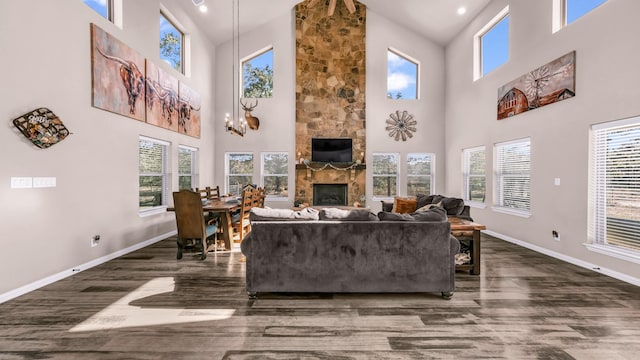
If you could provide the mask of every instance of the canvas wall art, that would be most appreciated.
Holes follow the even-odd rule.
[[[536,109],[559,101],[567,99],[575,96],[575,66],[576,52],[573,51],[540,67],[503,86],[498,89],[497,119],[499,120],[516,115],[523,112]]]
[[[190,136],[199,138],[201,129],[201,117],[200,113],[201,109],[201,98],[200,94],[180,81],[179,86],[178,117],[178,132],[189,135]]]
[[[147,123],[175,131],[178,131],[178,99],[179,85],[178,80],[149,60],[147,58],[146,63],[146,119]]]
[[[94,24],[91,24],[91,34],[92,84],[92,106],[143,121],[145,120],[145,60],[143,56],[103,30]]]

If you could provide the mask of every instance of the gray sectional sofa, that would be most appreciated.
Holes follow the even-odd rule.
[[[317,220],[304,216],[293,215],[272,217],[259,216],[252,213],[252,232],[241,242],[241,249],[246,258],[246,288],[252,298],[258,293],[302,292],[325,293],[375,293],[440,292],[444,298],[450,298],[455,288],[455,269],[454,256],[459,250],[459,242],[450,235],[450,226],[445,217],[445,221],[379,221],[375,215],[362,212],[358,214],[343,211],[342,216],[322,216],[324,209]]]

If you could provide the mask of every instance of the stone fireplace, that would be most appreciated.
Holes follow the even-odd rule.
[[[313,205],[326,206],[344,206],[348,205],[348,184],[313,184]]]
[[[366,172],[366,166],[362,165],[315,163],[311,163],[311,138],[352,138],[352,157],[354,161],[363,159],[366,152],[365,82],[366,76],[366,6],[356,1],[356,13],[350,14],[345,6],[337,6],[333,16],[328,16],[326,6],[307,7],[308,2],[304,1],[295,6],[296,26],[296,153],[296,182],[295,201],[312,204],[317,203],[314,185],[340,184],[346,191],[346,205],[352,205],[359,201],[364,207]],[[300,158],[307,159],[303,164],[299,162]]]

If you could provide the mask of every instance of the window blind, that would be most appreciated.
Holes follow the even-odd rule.
[[[498,206],[528,213],[530,210],[530,139],[523,139],[509,142],[501,143],[496,144],[496,173]]]
[[[197,149],[189,147],[183,146],[179,146],[178,157],[178,171],[179,189],[192,189],[196,187],[197,182],[196,159]]]
[[[592,159],[593,172],[592,181],[592,202],[594,206],[593,232],[595,243],[620,247],[640,252],[640,118],[634,118],[595,126],[592,132],[593,136]]]
[[[486,191],[486,177],[485,173],[486,161],[486,153],[484,145],[483,146],[463,150],[463,158],[464,168],[463,172],[464,200],[479,202],[484,202]]]
[[[435,187],[434,184],[434,170],[435,154],[419,153],[412,153],[407,155],[407,196],[414,196],[418,194],[432,194]]]
[[[169,184],[169,175],[167,161],[168,147],[168,143],[163,141],[148,138],[140,137],[139,142],[139,205],[140,209],[147,209],[168,204]]]
[[[374,153],[372,156],[373,197],[392,197],[397,195],[398,170],[399,160],[399,154],[395,153]]]

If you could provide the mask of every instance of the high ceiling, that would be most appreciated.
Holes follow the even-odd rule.
[[[359,0],[372,11],[406,27],[442,45],[446,44],[488,4],[490,0]],[[232,0],[204,0],[208,8],[207,13],[202,13],[188,0],[168,0],[175,2],[186,11],[199,28],[217,45],[226,41],[232,37]],[[273,19],[288,13],[300,0],[240,0],[240,32],[244,33]],[[466,7],[466,13],[459,15],[456,11],[461,7]],[[338,0],[338,7],[345,6],[342,0]],[[316,6],[322,6],[322,2]]]

